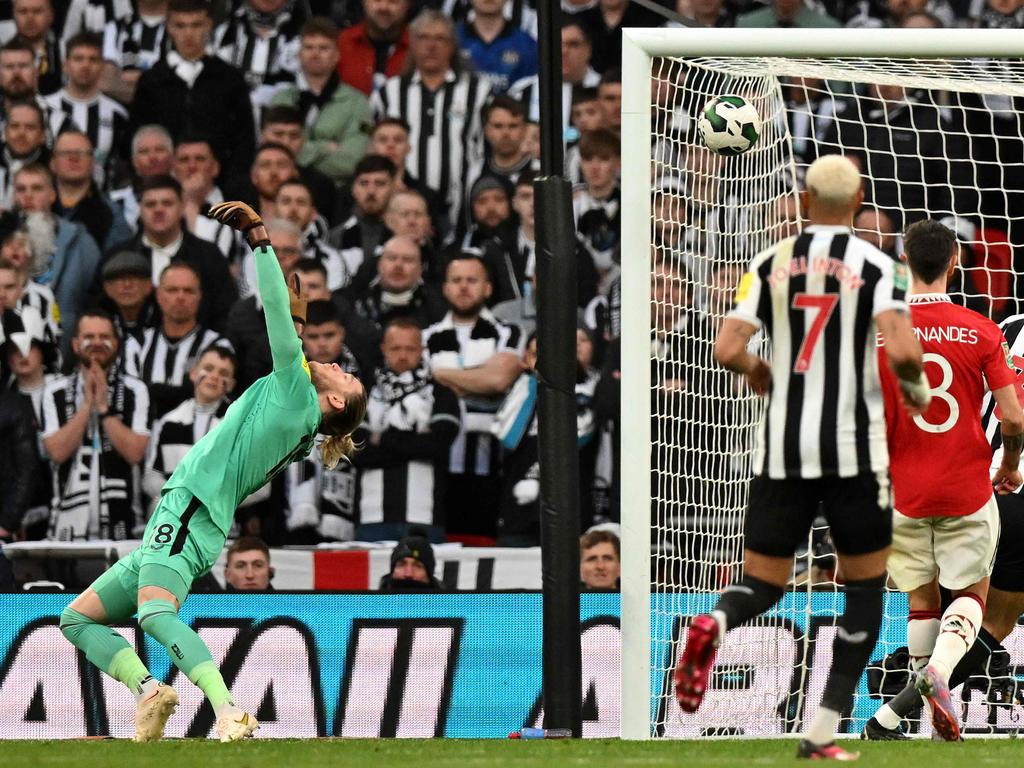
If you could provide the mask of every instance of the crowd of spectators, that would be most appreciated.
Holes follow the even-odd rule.
[[[240,505],[235,535],[260,537],[271,545],[402,538],[414,524],[428,541],[528,547],[539,543],[534,182],[539,166],[536,13],[529,0],[237,0],[209,3],[204,0],[15,0],[0,16],[0,307],[3,311],[0,412],[0,540],[52,538],[66,541],[137,538],[165,480],[190,447],[219,422],[235,395],[272,369],[252,256],[237,235],[203,214],[224,199],[244,199],[261,214],[285,276],[296,275],[310,304],[302,341],[309,360],[338,364],[364,381],[370,401],[355,462],[326,470],[314,451]],[[672,23],[629,0],[562,0],[562,71],[567,175],[574,185],[578,275],[577,400],[582,526],[618,519],[621,28]],[[1023,26],[1024,0],[769,1],[680,0],[666,8],[705,26]],[[856,148],[864,164],[884,163],[893,119],[920,129],[943,117],[918,107],[913,92],[890,88],[873,94],[886,119],[836,120],[843,103],[818,104],[814,83],[786,81],[792,116],[795,151],[806,161],[826,143]],[[692,324],[691,340],[714,332],[709,296],[692,296],[684,251],[694,248],[681,217],[657,216],[660,261],[654,289],[666,299],[652,316],[654,360],[687,360],[679,324]],[[877,172],[900,186],[899,206],[881,189],[863,223],[880,237],[905,224],[894,212],[956,205],[925,198],[950,189],[930,174],[959,172],[945,147],[920,147],[926,161]],[[713,301],[727,306],[737,272],[719,265],[700,281],[721,288]],[[683,188],[699,199],[699,188],[683,178],[656,182],[656,211]],[[688,390],[683,374],[663,383],[665,398]],[[1016,204],[1013,191],[971,208]],[[655,113],[673,116],[689,107],[681,101]],[[684,178],[694,159],[674,159]],[[654,129],[670,137],[676,123]]]

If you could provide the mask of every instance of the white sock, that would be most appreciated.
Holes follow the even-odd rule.
[[[926,666],[933,651],[940,627],[939,611],[911,611],[908,623],[908,650],[913,671],[918,672]]]
[[[872,715],[882,727],[892,730],[898,728],[901,722],[901,718],[896,714],[888,704],[884,704]]]
[[[718,626],[718,644],[720,645],[725,636],[728,628],[727,625],[727,618],[724,612],[720,610],[714,610],[711,615],[715,620]]]
[[[840,718],[840,713],[825,707],[821,706],[817,711],[805,735],[808,740],[819,747],[834,741]]]
[[[929,663],[938,673],[947,682],[953,669],[974,642],[983,619],[983,604],[975,597],[966,595],[957,598],[950,604],[942,617],[940,631]]]
[[[138,702],[150,695],[155,688],[160,685],[161,681],[157,680],[153,677],[149,677],[137,688],[133,692],[137,702]]]
[[[219,718],[238,709],[234,702],[229,700],[229,701],[223,703],[218,706],[214,707],[216,717]]]

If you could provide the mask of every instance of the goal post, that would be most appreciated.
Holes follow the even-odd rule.
[[[712,608],[715,595],[742,563],[742,518],[761,403],[712,362],[709,330],[723,317],[724,281],[736,278],[755,253],[800,228],[798,186],[806,165],[800,142],[817,142],[821,154],[847,151],[859,158],[869,199],[879,215],[869,230],[881,242],[917,218],[945,219],[976,258],[959,270],[959,299],[997,319],[1024,309],[1016,285],[1024,285],[1024,271],[1015,268],[1013,252],[1024,247],[1024,182],[1008,193],[997,180],[1024,176],[1024,137],[977,130],[978,117],[999,108],[999,99],[1024,98],[1024,35],[1019,30],[681,29],[624,29],[622,71],[622,337],[621,352],[622,694],[621,731],[623,739],[712,735],[768,736],[796,731],[820,700],[836,618],[843,610],[843,590],[828,573],[828,530],[816,529],[795,563],[793,584],[775,612],[730,634],[726,673],[711,684],[728,696],[710,697],[697,715],[679,717],[671,696],[671,674],[689,616]],[[738,92],[757,106],[763,123],[760,140],[749,153],[736,157],[715,157],[697,143],[695,110],[711,97]],[[894,146],[889,154],[849,143],[870,106],[867,94],[884,85],[921,94],[921,112],[935,122],[911,124],[913,152]],[[882,635],[872,659],[874,677],[862,679],[846,727],[847,733],[881,702],[877,689],[901,678],[888,657],[905,638],[906,601],[888,593]],[[830,134],[809,137],[793,135],[783,89],[795,81],[806,97],[841,102],[848,112],[823,115],[836,126]],[[689,307],[693,320],[655,337],[657,319]],[[1000,731],[1003,715],[980,711],[967,715]],[[919,182],[904,183],[899,162],[923,169]],[[1004,169],[1003,140],[1021,148]],[[661,267],[672,274],[655,274],[663,259],[684,267]],[[664,399],[659,388],[670,378],[672,394]],[[1024,664],[1024,639],[1016,638],[1021,652],[1015,663]],[[889,232],[881,222],[886,217],[899,220]],[[692,355],[680,369],[672,356]],[[994,141],[996,161],[987,159]]]

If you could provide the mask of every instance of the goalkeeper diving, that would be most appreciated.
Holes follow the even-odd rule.
[[[324,464],[330,468],[356,451],[351,434],[364,418],[367,399],[363,384],[338,366],[307,362],[294,324],[305,321],[305,302],[290,292],[260,216],[242,202],[226,202],[211,209],[209,216],[244,233],[254,253],[257,278],[273,360],[273,372],[255,381],[228,409],[222,421],[190,450],[162,489],[160,501],[146,527],[141,546],[117,562],[71,603],[60,617],[60,630],[95,666],[126,685],[137,699],[135,741],[158,741],[179,699],[173,687],[154,679],[128,641],[105,625],[127,621],[136,611],[141,629],[166,648],[174,665],[205,693],[216,714],[216,734],[223,743],[250,737],[259,725],[253,715],[236,706],[206,644],[177,614],[195,579],[210,570],[222,552],[238,504],[295,460],[308,456],[318,433],[326,437],[320,448]]]

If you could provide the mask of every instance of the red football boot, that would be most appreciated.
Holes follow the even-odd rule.
[[[817,745],[805,739],[799,743],[797,758],[816,760],[854,761],[859,759],[860,753],[847,751],[838,746],[834,742],[824,745]]]
[[[677,664],[674,675],[676,699],[682,711],[690,713],[696,712],[702,702],[716,654],[719,641],[719,629],[716,620],[710,615],[705,614],[694,617],[688,631],[686,643],[682,654]]]
[[[948,686],[930,664],[920,675],[916,683],[917,691],[928,700],[931,708],[931,717],[934,730],[944,741],[961,741],[960,730],[956,710],[951,697]]]

